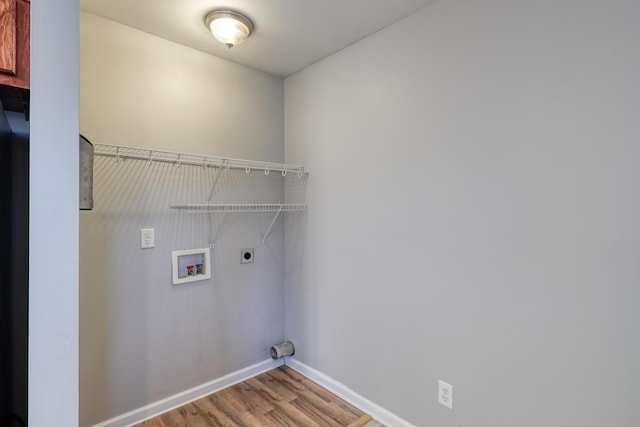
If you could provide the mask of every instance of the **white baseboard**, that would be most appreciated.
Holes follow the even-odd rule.
[[[317,383],[334,394],[373,417],[374,419],[387,426],[392,427],[415,427],[414,425],[387,410],[373,402],[360,395],[346,386],[323,373],[312,368],[297,360],[292,357],[287,357],[285,361],[285,365],[297,371],[301,374]]]
[[[139,423],[179,407],[230,386],[246,380],[267,371],[284,364],[284,359],[274,361],[269,359],[264,361],[187,390],[148,405],[95,425],[92,427],[124,427]]]

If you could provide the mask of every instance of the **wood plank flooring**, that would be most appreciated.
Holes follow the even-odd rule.
[[[251,427],[302,427],[323,426],[331,427],[362,426],[372,418],[368,415],[344,401],[290,368],[283,366],[272,370],[144,422],[136,427],[177,427],[200,426]]]

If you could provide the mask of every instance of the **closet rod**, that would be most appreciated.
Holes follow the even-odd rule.
[[[116,158],[116,161],[130,159],[143,160],[148,161],[150,165],[154,162],[174,163],[178,168],[181,165],[187,165],[200,166],[204,168],[209,167],[218,167],[226,169],[244,169],[248,174],[253,170],[263,171],[267,176],[272,172],[280,172],[284,177],[289,173],[296,174],[300,177],[308,173],[308,169],[301,165],[275,163],[241,159],[165,151],[132,147],[103,144],[94,144],[94,155]]]

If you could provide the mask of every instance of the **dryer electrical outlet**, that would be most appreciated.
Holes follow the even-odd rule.
[[[241,250],[241,264],[253,263],[254,261],[254,249],[252,248],[246,248]]]

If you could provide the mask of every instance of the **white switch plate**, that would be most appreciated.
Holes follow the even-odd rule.
[[[443,381],[439,380],[438,383],[438,403],[453,410],[453,386]]]
[[[154,230],[153,228],[150,228],[146,229],[142,229],[140,230],[141,234],[141,247],[142,249],[147,248],[151,248],[155,247],[155,243]]]

